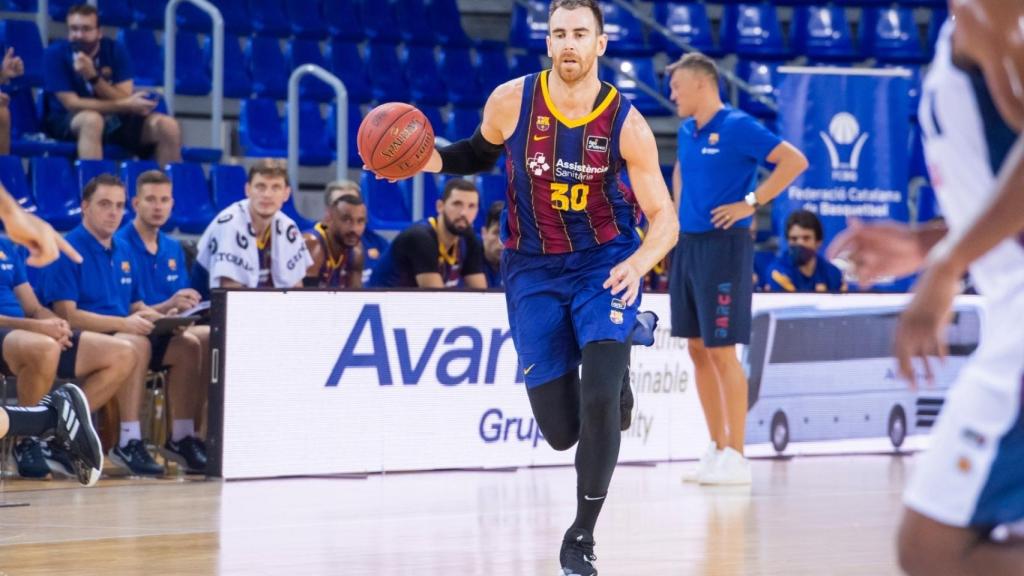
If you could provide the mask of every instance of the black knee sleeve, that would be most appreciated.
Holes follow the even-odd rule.
[[[564,451],[575,445],[579,438],[580,428],[580,381],[578,371],[574,369],[560,377],[541,385],[528,389],[528,395],[535,418],[546,440],[552,448],[558,451]]]

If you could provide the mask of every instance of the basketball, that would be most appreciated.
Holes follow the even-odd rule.
[[[434,133],[429,121],[421,111],[407,103],[391,102],[376,107],[364,118],[359,128],[357,142],[358,152],[367,168],[385,178],[397,180],[408,178],[419,172],[429,160],[434,146]]]

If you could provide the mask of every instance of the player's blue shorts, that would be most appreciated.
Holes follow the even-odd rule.
[[[577,368],[582,360],[581,350],[586,344],[597,341],[612,341],[627,342],[635,324],[640,297],[629,307],[603,286],[612,268],[630,256],[639,246],[638,239],[621,236],[606,244],[577,252],[553,255],[530,255],[511,250],[503,251],[502,267],[511,332],[528,389],[549,382]]]

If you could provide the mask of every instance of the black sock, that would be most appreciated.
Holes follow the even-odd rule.
[[[583,352],[583,368],[581,382],[581,429],[575,462],[577,474],[577,517],[571,529],[582,529],[593,535],[597,519],[605,500],[618,457],[621,438],[620,427],[620,398],[623,381],[622,375],[628,364],[630,351],[628,344],[613,342],[596,342],[585,346]]]
[[[57,421],[57,411],[47,405],[42,406],[22,407],[4,407],[3,410],[7,413],[9,422],[8,435],[19,436],[40,436],[56,427]]]

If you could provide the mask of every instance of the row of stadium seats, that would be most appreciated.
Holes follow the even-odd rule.
[[[915,21],[913,7],[903,3],[863,8],[856,41],[847,17],[847,9],[841,5],[820,3],[795,7],[788,38],[784,35],[774,3],[766,1],[725,5],[717,34],[713,31],[706,3],[689,1],[654,4],[653,16],[656,21],[695,48],[715,57],[733,53],[745,58],[782,59],[805,56],[812,60],[850,61],[874,58],[882,62],[901,63],[926,63],[929,59],[934,37],[945,18],[944,9],[931,10],[928,39],[923,39]],[[650,55],[663,51],[676,55],[680,50],[662,34],[651,31],[645,39],[645,25],[630,12],[615,4],[603,3],[610,54]],[[513,11],[509,45],[537,52],[546,51],[547,1],[530,0],[531,9],[517,3]]]

